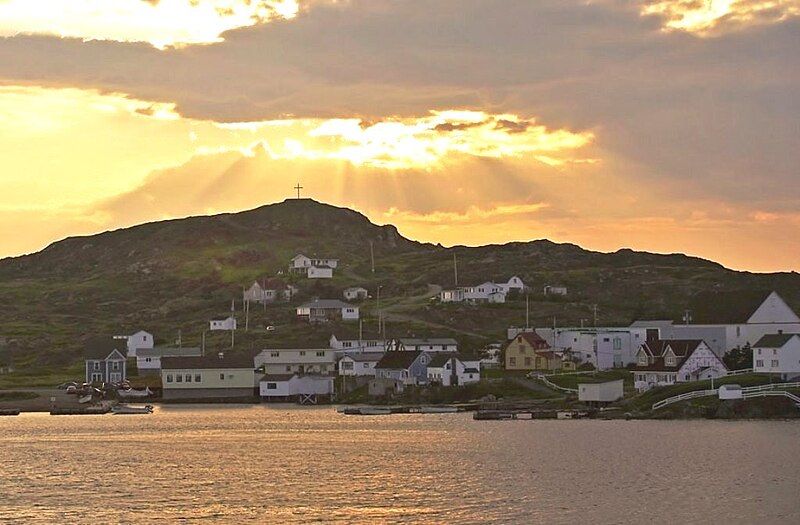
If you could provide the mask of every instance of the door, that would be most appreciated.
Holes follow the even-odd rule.
[[[110,382],[113,383],[121,382],[122,378],[122,377],[121,373],[117,372],[113,372],[111,373],[110,374]]]

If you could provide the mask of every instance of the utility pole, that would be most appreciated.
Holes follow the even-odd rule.
[[[384,340],[385,338],[385,334],[382,330],[382,313],[380,303],[380,292],[383,285],[377,285],[377,299],[378,321],[378,331],[379,335],[384,333]]]
[[[206,342],[205,344],[206,338],[206,330],[203,330],[201,338],[201,355],[205,357],[205,352]]]
[[[456,288],[458,285],[458,279],[457,262],[456,253],[455,250],[453,254],[454,272],[454,281]]]
[[[235,348],[234,347],[235,339],[235,299],[233,299],[231,305],[231,349]]]
[[[593,307],[594,327],[596,328],[598,324],[598,305],[594,303]]]
[[[529,296],[530,295],[526,294],[526,326],[525,324],[526,329],[530,328],[529,317]]]
[[[375,267],[374,250],[374,246],[373,241],[370,241],[371,264],[371,270],[374,275],[375,272]]]

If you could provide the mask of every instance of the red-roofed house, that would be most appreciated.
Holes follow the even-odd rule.
[[[505,366],[506,370],[530,370],[551,371],[560,370],[564,362],[561,356],[552,350],[549,344],[535,332],[524,332],[517,335],[506,347]]]

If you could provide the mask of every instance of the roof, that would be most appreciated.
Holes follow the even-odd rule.
[[[398,340],[404,345],[414,346],[423,345],[457,345],[457,341],[452,338],[402,338]]]
[[[310,259],[310,258],[301,253],[298,254],[291,258],[292,262],[293,261],[302,257],[303,258]]]
[[[136,353],[137,357],[177,357],[202,356],[202,349],[199,347],[156,347],[154,348],[143,348],[137,349]]]
[[[377,329],[377,327],[373,327],[375,328],[364,326],[368,323],[364,323],[360,330],[358,325],[346,325],[336,326],[335,331],[331,334],[339,341],[351,340],[371,341],[373,340],[384,341]],[[361,332],[361,336],[359,339],[359,331]]]
[[[254,365],[253,358],[247,354],[225,354],[221,359],[217,353],[211,355],[192,357],[163,357],[161,365],[162,370],[169,369],[254,369]]]
[[[537,333],[533,331],[531,332],[522,332],[516,335],[520,337],[528,343],[535,348],[543,346],[548,349],[551,346]]]
[[[109,336],[102,336],[89,339],[86,344],[83,356],[87,359],[106,359],[116,349],[123,357],[127,356],[127,339],[119,339]]]
[[[260,381],[277,382],[284,382],[289,380],[297,374],[267,374],[261,377]]]
[[[460,355],[452,353],[435,353],[431,358],[431,360],[427,366],[436,368],[443,367],[450,359],[455,358],[461,361]]]
[[[385,353],[378,363],[376,364],[375,368],[390,369],[406,369],[410,367],[423,352],[421,351],[390,351]]]
[[[308,302],[301,305],[297,308],[299,308],[333,309],[350,308],[355,308],[355,306],[349,304],[337,299],[323,299],[319,300]]]
[[[744,324],[767,298],[773,292],[766,290],[738,290],[740,291],[719,292],[711,291],[701,292],[692,297],[689,303],[689,308],[693,324]]]
[[[349,287],[344,290],[344,292],[353,291],[359,291],[363,290],[365,292],[369,291],[366,288],[358,286],[354,286],[356,287]]]
[[[783,346],[794,337],[800,337],[800,334],[790,333],[792,334],[768,334],[761,337],[753,347],[770,348],[780,348]]]
[[[347,354],[343,356],[351,359],[356,362],[379,362],[384,355],[384,352],[363,352],[357,353]]]
[[[638,320],[631,323],[630,328],[662,328],[673,325],[675,323],[671,320]]]
[[[677,357],[687,357],[704,341],[697,339],[689,339],[685,340],[671,339],[669,340],[653,340],[642,343],[641,347],[651,355],[658,357],[663,355],[668,346]]]
[[[465,367],[464,372],[469,373],[478,373],[480,372],[478,369],[470,367],[471,368],[466,368]]]

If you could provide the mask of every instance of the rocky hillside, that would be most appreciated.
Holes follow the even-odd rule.
[[[239,213],[156,222],[96,235],[64,239],[33,255],[0,260],[0,339],[13,350],[18,367],[59,366],[77,361],[84,339],[97,334],[122,333],[141,328],[151,331],[164,343],[171,343],[180,333],[185,344],[197,344],[209,318],[228,314],[233,299],[241,322],[241,289],[256,280],[281,274],[295,253],[340,258],[341,266],[332,280],[314,282],[286,275],[302,289],[297,301],[315,297],[335,298],[346,287],[359,283],[374,294],[380,285],[388,335],[454,334],[472,348],[503,337],[505,327],[524,323],[525,301],[520,296],[504,305],[477,307],[437,305],[430,299],[440,287],[453,286],[455,253],[460,285],[519,276],[531,287],[531,322],[551,326],[555,317],[558,325],[592,323],[596,303],[600,324],[627,323],[636,318],[679,317],[700,292],[776,288],[792,305],[800,305],[800,274],[754,274],[730,271],[711,261],[679,255],[661,255],[623,250],[608,254],[588,251],[571,244],[556,244],[545,240],[478,247],[447,248],[407,240],[392,226],[377,226],[359,213],[305,199],[295,199]],[[293,321],[293,309],[285,303],[251,310],[248,333],[238,333],[237,348],[245,351],[286,344],[324,344],[331,331],[353,327],[310,327]],[[540,292],[545,284],[565,284],[570,292],[567,298],[546,298]],[[376,297],[363,303],[365,330],[375,330]],[[229,344],[228,339],[211,340],[212,344]],[[264,331],[266,325],[276,326],[276,331]],[[372,272],[371,248],[376,266]]]

